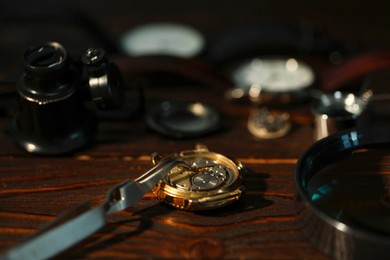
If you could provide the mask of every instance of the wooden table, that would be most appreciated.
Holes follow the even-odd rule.
[[[244,163],[249,170],[245,177],[246,193],[240,201],[224,208],[207,212],[188,212],[172,208],[159,202],[152,193],[148,193],[137,205],[114,216],[107,227],[67,253],[66,257],[76,258],[93,257],[124,257],[147,258],[171,257],[188,258],[261,258],[265,259],[280,258],[300,259],[310,257],[326,258],[323,254],[313,247],[302,235],[295,222],[294,196],[295,190],[293,181],[294,169],[297,159],[313,141],[309,113],[304,107],[292,113],[293,125],[292,131],[285,137],[272,140],[258,140],[248,132],[246,125],[251,106],[247,104],[233,104],[221,99],[217,91],[182,87],[166,90],[157,87],[145,90],[148,102],[169,99],[195,99],[214,104],[225,117],[223,129],[211,135],[190,140],[176,140],[164,137],[148,129],[141,117],[125,122],[100,122],[99,130],[92,144],[70,155],[50,157],[32,155],[18,148],[6,133],[1,132],[0,169],[0,247],[2,251],[16,244],[62,212],[82,201],[91,201],[93,206],[102,203],[106,192],[115,184],[125,179],[134,179],[152,167],[150,156],[154,151],[166,156],[184,149],[193,149],[197,143],[206,144],[209,149]],[[4,130],[10,118],[1,118],[1,126]]]
[[[30,154],[18,148],[4,130],[0,134],[0,252],[13,246],[64,211],[83,201],[90,201],[94,207],[103,202],[106,192],[115,184],[125,179],[134,179],[152,167],[150,156],[154,151],[166,156],[184,149],[192,149],[198,142],[207,145],[209,149],[244,163],[249,170],[245,177],[246,193],[240,201],[226,207],[208,212],[188,212],[172,208],[159,202],[152,193],[148,193],[138,204],[110,218],[110,224],[90,238],[63,254],[64,258],[205,258],[308,259],[328,259],[303,236],[296,224],[294,196],[296,191],[293,180],[295,164],[304,151],[314,142],[312,120],[307,104],[295,107],[291,112],[293,128],[287,136],[271,140],[256,139],[248,132],[246,124],[252,105],[231,103],[222,98],[221,90],[185,82],[173,87],[145,87],[147,106],[163,100],[197,100],[215,105],[224,116],[223,128],[216,133],[194,139],[178,140],[163,137],[147,128],[141,115],[125,122],[100,121],[98,132],[92,144],[66,156],[38,156]],[[116,9],[122,16],[110,23],[123,26],[112,28],[115,33],[134,23],[125,17],[123,11]],[[96,12],[105,23],[114,16],[115,12],[102,16],[104,9],[100,3]],[[0,128],[5,130],[11,121],[11,117],[1,117]],[[144,17],[139,13],[135,14],[136,21],[142,22],[153,16],[153,12]],[[194,19],[189,20],[207,29],[207,23]],[[223,22],[209,26],[216,30]],[[222,17],[227,21],[229,12],[223,12]],[[144,10],[137,5],[135,10]],[[183,12],[180,17],[185,19]]]

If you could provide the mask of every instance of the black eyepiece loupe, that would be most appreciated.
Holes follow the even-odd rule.
[[[121,106],[123,94],[123,84],[121,76],[117,68],[109,62],[103,50],[91,48],[86,51],[81,58],[81,62],[71,60],[63,46],[56,42],[49,42],[41,45],[28,48],[25,52],[23,58],[24,71],[16,87],[19,97],[19,106],[13,121],[11,132],[17,144],[29,152],[37,154],[52,155],[64,154],[82,147],[91,140],[97,128],[96,112],[85,104],[88,100],[94,100],[97,106],[104,109],[117,108]]]

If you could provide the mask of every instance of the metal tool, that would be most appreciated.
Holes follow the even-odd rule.
[[[85,203],[78,206],[65,212],[43,229],[25,241],[6,252],[0,256],[0,260],[28,259],[32,260],[37,259],[45,259],[53,257],[62,252],[96,232],[107,224],[107,216],[126,209],[136,203],[160,181],[166,173],[176,166],[181,166],[185,168],[191,168],[178,156],[172,156],[162,160],[151,169],[135,180],[126,180],[113,187],[108,193],[103,204],[93,209]]]

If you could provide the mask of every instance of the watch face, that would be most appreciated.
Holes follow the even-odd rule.
[[[233,73],[233,79],[234,83],[246,92],[248,92],[252,85],[256,84],[260,87],[262,91],[273,92],[278,93],[294,91],[306,88],[313,84],[315,80],[314,72],[309,65],[301,61],[291,58],[256,58],[239,66]]]
[[[186,58],[193,57],[199,54],[203,50],[205,43],[203,36],[199,32],[192,28],[184,25],[167,23],[158,23],[154,24],[149,24],[138,27],[125,33],[121,41],[121,45],[126,53],[133,56],[150,55],[169,55]]]

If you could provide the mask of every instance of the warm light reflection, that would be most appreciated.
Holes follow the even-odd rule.
[[[292,58],[291,58],[287,60],[286,63],[286,68],[287,70],[292,72],[297,70],[298,68],[298,63],[296,59]]]
[[[235,90],[234,88],[231,92],[231,97],[235,98],[239,99],[237,98],[242,98],[244,95],[244,91],[242,89],[236,88]]]
[[[36,149],[37,148],[36,145],[32,144],[33,143],[30,143],[26,144],[26,150],[29,152],[34,152]]]
[[[249,96],[252,98],[256,98],[260,96],[261,90],[262,89],[260,85],[258,84],[252,84],[249,91]]]
[[[198,102],[196,103],[191,106],[191,110],[195,115],[199,115],[199,116],[207,114],[208,110],[206,109],[202,103]]]

